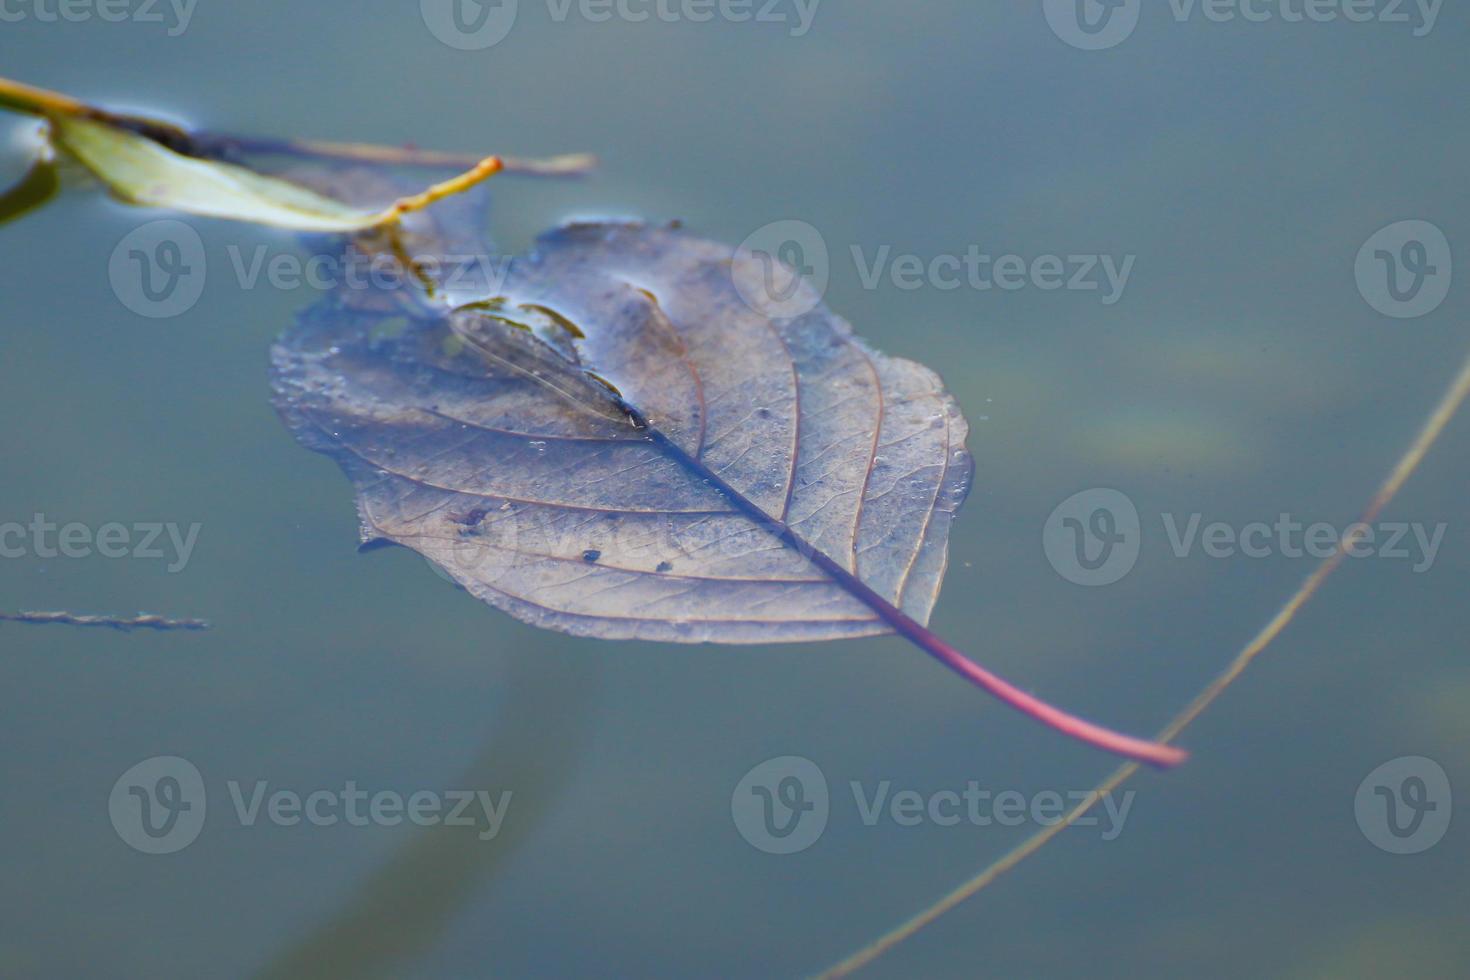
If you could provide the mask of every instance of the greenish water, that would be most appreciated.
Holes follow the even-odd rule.
[[[735,244],[768,222],[797,218],[819,230],[831,254],[827,301],[879,349],[936,367],[971,420],[976,484],[950,538],[950,570],[931,625],[990,667],[1060,704],[1134,732],[1154,731],[1216,674],[1314,566],[1308,557],[1173,553],[1168,525],[1354,521],[1470,348],[1462,284],[1425,316],[1389,318],[1364,301],[1354,258],[1379,228],[1414,218],[1441,229],[1453,255],[1427,254],[1441,277],[1467,241],[1465,11],[1446,8],[1423,38],[1411,23],[1183,21],[1150,4],[1133,35],[1111,50],[1079,51],[1051,30],[1040,5],[821,3],[809,24],[596,20],[525,0],[506,39],[479,52],[438,41],[416,4],[199,3],[177,37],[166,21],[41,20],[46,4],[10,2],[0,26],[0,73],[122,108],[151,109],[215,130],[532,154],[596,151],[601,173],[576,184],[495,178],[494,233],[511,249],[570,215],[644,215]],[[200,526],[182,570],[163,558],[45,557],[31,538],[0,564],[0,610],[153,611],[212,620],[209,634],[107,632],[0,624],[0,974],[8,977],[321,975],[478,976],[787,976],[820,969],[920,908],[1037,828],[863,817],[877,792],[1067,794],[1090,788],[1112,763],[1003,709],[897,639],[749,649],[601,642],[536,631],[469,599],[401,548],[359,556],[351,489],[333,463],[298,446],[268,404],[267,347],[315,291],[240,285],[230,249],[301,255],[284,235],[196,219],[210,273],[198,303],[174,318],[148,319],[127,308],[108,278],[113,246],[153,215],[75,189],[0,234],[1,522]],[[1465,820],[1419,854],[1393,854],[1354,794],[1380,764],[1422,755],[1470,789],[1470,670],[1465,663],[1470,420],[1458,419],[1383,520],[1445,530],[1435,555],[1352,560],[1268,654],[1183,739],[1195,757],[1177,772],[1139,776],[1122,826],[1079,828],[871,968],[869,976],[1465,976]],[[445,828],[241,819],[229,789],[263,781],[266,793],[511,791],[498,837]],[[814,761],[831,789],[826,833],[799,854],[770,855],[746,842],[731,815],[732,795],[752,766],[785,755]],[[1049,563],[1042,531],[1057,504],[1089,487],[1121,490],[1141,515],[1142,546],[1131,572],[1106,587],[1075,585]],[[878,255],[964,258],[972,245],[988,255],[1134,257],[1124,289],[987,289],[871,273]],[[132,765],[179,755],[201,772],[209,806],[199,838],[171,854],[140,853],[109,819],[109,793]],[[21,176],[27,124],[8,116],[0,180]]]

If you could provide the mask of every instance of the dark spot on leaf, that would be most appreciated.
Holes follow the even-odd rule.
[[[662,573],[671,571],[673,567],[672,563],[665,561],[660,561],[656,567],[656,571]]]
[[[589,563],[595,563],[600,559],[602,552],[595,549],[588,549],[583,552],[582,556],[584,560]]]
[[[476,507],[460,515],[454,515],[453,520],[457,523],[467,528],[472,528],[478,526],[484,519],[487,515],[487,511],[483,508]]]

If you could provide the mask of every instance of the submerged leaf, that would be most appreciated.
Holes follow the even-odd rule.
[[[475,595],[535,625],[591,636],[738,643],[829,639],[889,633],[893,627],[812,558],[819,552],[921,624],[927,620],[941,584],[950,519],[969,487],[972,463],[964,447],[966,423],[933,371],[871,350],[823,306],[795,319],[776,320],[747,305],[735,281],[764,272],[753,257],[671,230],[638,225],[574,225],[544,237],[534,255],[511,263],[497,297],[456,310],[445,323],[424,321],[391,337],[374,336],[370,321],[319,308],[278,344],[273,354],[278,405],[299,439],[338,460],[358,487],[364,539],[386,538],[424,553]],[[784,525],[806,548],[780,537]]]
[[[49,152],[34,162],[22,179],[0,195],[0,225],[6,224],[46,204],[60,189],[60,181],[56,165]]]

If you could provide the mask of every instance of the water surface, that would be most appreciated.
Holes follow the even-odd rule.
[[[1220,669],[1312,567],[1309,558],[1174,555],[1165,523],[1352,522],[1467,352],[1465,290],[1416,319],[1384,317],[1360,295],[1353,261],[1371,234],[1400,219],[1431,221],[1456,249],[1467,239],[1465,11],[1447,7],[1424,38],[1408,23],[1184,21],[1153,5],[1116,49],[1083,52],[1058,39],[1038,5],[823,3],[801,37],[786,23],[596,22],[527,0],[506,40],[479,52],[441,44],[413,4],[200,3],[178,37],[163,23],[23,19],[0,26],[5,75],[123,107],[148,108],[212,129],[526,154],[594,150],[604,167],[581,184],[496,178],[494,235],[512,249],[569,215],[641,215],[734,244],[771,220],[801,219],[820,231],[831,253],[828,302],[878,348],[937,367],[971,420],[977,484],[950,539],[951,568],[932,625],[993,668],[1061,704],[1135,732],[1154,731]],[[8,976],[233,976],[267,969],[303,941],[335,958],[373,942],[406,952],[384,967],[391,976],[771,976],[817,970],[935,898],[1036,827],[865,820],[854,792],[1016,791],[1026,799],[1087,789],[1112,762],[1007,712],[895,639],[753,649],[608,643],[538,632],[469,599],[403,549],[358,555],[351,489],[332,463],[299,447],[269,407],[266,348],[314,291],[241,287],[229,250],[296,253],[283,235],[196,220],[210,268],[200,301],[176,318],[145,319],[119,302],[106,271],[114,245],[151,215],[79,190],[0,233],[4,326],[0,367],[0,521],[201,525],[189,562],[25,556],[0,561],[0,608],[167,613],[210,618],[209,634],[132,634],[1,625],[0,972]],[[1354,819],[1358,786],[1381,762],[1423,755],[1470,791],[1470,673],[1464,663],[1470,421],[1459,419],[1384,520],[1448,526],[1433,563],[1387,558],[1352,561],[1266,657],[1184,739],[1196,757],[1179,772],[1142,775],[1120,833],[1082,827],[874,967],[871,976],[1462,976],[1469,970],[1462,823],[1422,854],[1387,854]],[[424,845],[417,827],[241,823],[228,785],[271,792],[511,790],[503,839]],[[870,275],[879,254],[963,257],[972,246],[991,255],[1134,257],[1123,290],[955,288]],[[750,768],[779,755],[810,758],[832,791],[827,831],[801,854],[768,855],[746,843],[731,818],[731,794]],[[107,799],[125,769],[154,756],[183,756],[203,774],[209,812],[198,840],[168,856],[138,853],[113,830]],[[1143,544],[1133,571],[1105,588],[1070,583],[1048,563],[1042,528],[1059,502],[1090,487],[1121,490],[1139,511]],[[313,932],[364,901],[358,925],[323,938]],[[0,155],[6,181],[24,167],[19,141]]]

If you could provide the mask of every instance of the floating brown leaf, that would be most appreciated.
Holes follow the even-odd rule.
[[[900,632],[971,679],[1033,715],[1107,748],[1158,762],[1178,762],[1183,753],[1108,732],[1041,704],[967,661],[924,628],[944,574],[950,522],[973,476],[965,420],[932,370],[873,351],[812,295],[792,317],[790,289],[808,289],[788,268],[781,301],[762,302],[771,261],[669,229],[636,224],[576,224],[545,235],[533,254],[500,267],[477,299],[421,312],[386,330],[382,312],[350,295],[317,306],[273,349],[277,405],[299,440],[339,461],[356,486],[364,540],[405,544],[435,562],[472,594],[532,624],[584,636],[684,642],[746,643],[827,640]]]
[[[364,533],[410,546],[438,563],[472,593],[532,624],[589,636],[677,641],[762,642],[829,639],[892,632],[892,627],[804,556],[751,520],[699,471],[691,469],[633,423],[606,379],[679,449],[922,623],[938,594],[951,515],[964,496],[972,472],[963,418],[931,370],[869,350],[843,322],[823,309],[789,322],[772,321],[748,307],[732,283],[731,250],[674,232],[640,226],[580,225],[549,235],[535,255],[512,266],[497,298],[455,313],[458,353],[444,355],[440,337],[411,333],[379,342],[361,332],[312,338],[329,349],[303,349],[304,333],[277,349],[278,383],[292,428],[342,462],[359,488]]]

